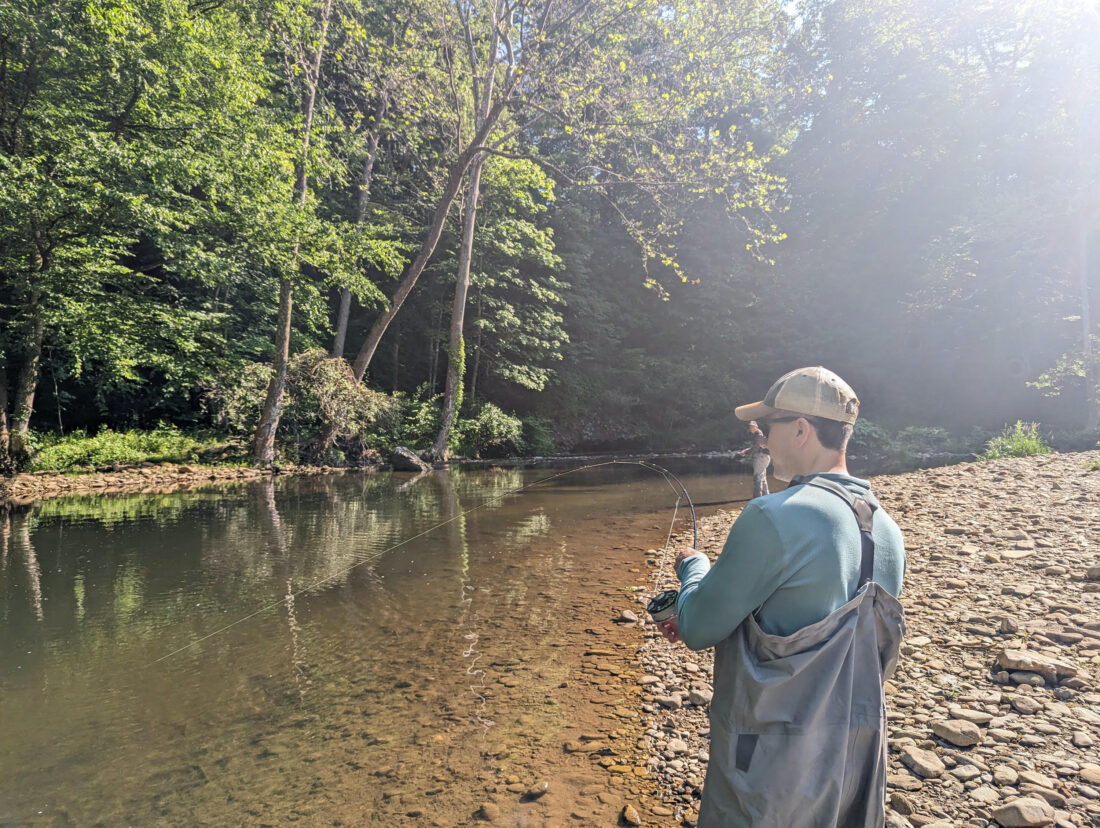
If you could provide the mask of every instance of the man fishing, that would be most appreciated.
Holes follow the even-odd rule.
[[[698,825],[702,828],[749,826],[756,828],[881,828],[885,819],[886,736],[883,682],[894,670],[906,624],[898,601],[904,570],[904,545],[898,525],[877,503],[867,481],[848,475],[845,450],[859,411],[859,398],[839,376],[819,366],[792,371],[775,382],[762,401],[736,408],[740,420],[757,420],[774,463],[774,478],[790,482],[788,489],[749,501],[737,519],[714,566],[694,548],[681,551],[675,562],[681,585],[675,616],[658,624],[666,637],[696,650],[715,646],[714,694],[710,710],[710,756]]]
[[[767,447],[766,438],[756,421],[750,421],[749,426],[752,441],[752,445],[735,453],[737,457],[749,456],[752,464],[753,472],[753,498],[769,494],[767,479],[767,469],[771,462],[770,454]]]

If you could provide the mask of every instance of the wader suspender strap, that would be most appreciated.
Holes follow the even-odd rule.
[[[799,475],[791,480],[792,485],[799,484],[812,485],[835,494],[840,497],[849,505],[856,517],[861,536],[861,570],[858,588],[873,580],[873,573],[875,546],[872,534],[873,514],[874,509],[868,501],[837,482],[826,478],[814,477],[806,479]]]

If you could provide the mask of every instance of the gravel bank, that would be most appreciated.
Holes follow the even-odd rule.
[[[1097,451],[973,463],[874,478],[874,491],[904,530],[909,562],[902,599],[910,626],[899,669],[886,688],[889,722],[889,826],[976,826],[1100,826],[1100,820],[1100,636],[1100,472],[1085,470]],[[667,644],[651,624],[644,624],[639,684],[650,766],[659,787],[659,797],[676,813],[663,825],[695,824],[707,759],[713,654]],[[714,558],[737,512],[724,512],[700,522],[700,546]],[[656,568],[660,556],[651,550],[648,562]]]
[[[64,474],[52,471],[43,471],[19,474],[9,478],[0,477],[0,505],[25,506],[41,500],[72,495],[123,493],[159,494],[204,486],[251,481],[271,476],[271,471],[238,466],[217,466],[164,463],[117,464],[113,469],[80,474]],[[342,472],[346,470],[329,467],[301,466],[286,466],[279,469],[280,474],[301,476]],[[374,471],[373,467],[345,471]]]

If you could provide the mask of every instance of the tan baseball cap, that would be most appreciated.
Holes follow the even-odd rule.
[[[852,388],[836,374],[821,366],[798,369],[785,374],[772,385],[762,401],[736,407],[735,414],[741,421],[758,420],[793,414],[825,418],[846,423],[855,423],[859,412],[859,400]]]

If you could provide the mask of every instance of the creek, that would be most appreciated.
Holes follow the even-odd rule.
[[[580,638],[597,635],[632,597],[626,588],[647,584],[644,550],[664,545],[677,496],[662,476],[636,466],[607,466],[564,476],[516,494],[505,494],[562,469],[541,467],[437,471],[422,477],[382,473],[293,478],[167,494],[59,498],[0,517],[0,824],[84,825],[159,824],[461,824],[470,820],[493,770],[533,755],[570,726],[570,711],[552,691],[568,684]],[[679,475],[704,514],[751,494],[751,480],[739,462],[693,459],[658,460]],[[682,502],[676,527],[688,528],[689,512]]]

